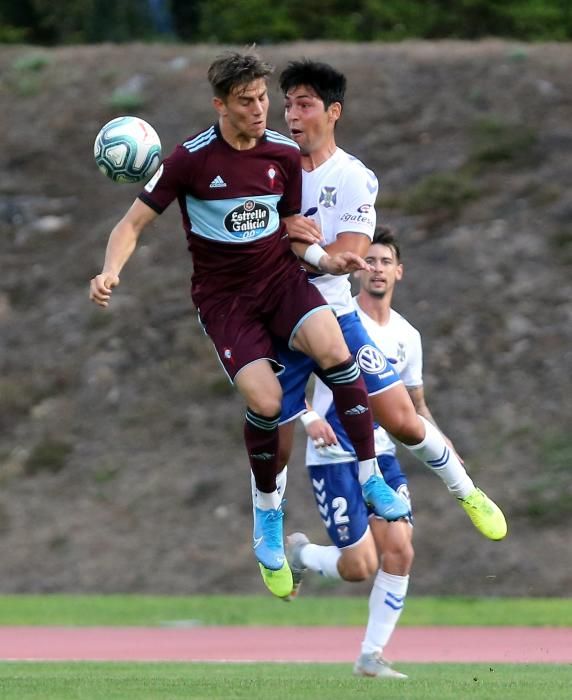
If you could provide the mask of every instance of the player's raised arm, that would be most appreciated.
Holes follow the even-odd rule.
[[[114,227],[108,240],[103,268],[100,274],[92,279],[90,285],[90,300],[102,307],[107,307],[111,297],[112,289],[118,285],[120,272],[134,251],[140,234],[148,224],[156,218],[157,213],[147,205],[137,198],[125,215]]]

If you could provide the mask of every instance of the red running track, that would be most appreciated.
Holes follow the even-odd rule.
[[[353,662],[358,653],[363,633],[363,627],[244,627],[128,628],[0,627],[0,660],[101,661],[142,661],[321,662]],[[484,627],[404,627],[397,629],[386,650],[388,657],[397,662],[572,663],[572,628]]]

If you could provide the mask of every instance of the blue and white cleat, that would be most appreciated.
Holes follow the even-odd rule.
[[[291,570],[285,556],[283,538],[283,520],[284,514],[281,507],[277,509],[264,510],[254,507],[253,550],[258,561],[262,578],[267,588],[276,596],[282,598],[290,595],[294,586]]]
[[[284,515],[282,508],[265,510],[255,507],[254,512],[253,545],[254,553],[258,562],[267,569],[273,571],[277,571],[281,569],[286,561],[284,548],[283,535],[283,519]]]
[[[375,515],[391,522],[410,516],[410,506],[400,495],[389,486],[381,476],[373,475],[362,485],[362,493],[365,501],[374,511]]]

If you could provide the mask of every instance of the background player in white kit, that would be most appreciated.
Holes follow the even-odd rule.
[[[388,523],[375,517],[364,506],[356,476],[355,455],[335,411],[330,390],[318,380],[315,387],[311,410],[304,416],[308,436],[306,462],[319,512],[334,546],[312,545],[303,533],[295,533],[288,538],[287,551],[295,583],[294,598],[306,568],[330,577],[358,582],[376,574],[369,601],[369,619],[360,654],[354,667],[355,674],[385,678],[406,678],[383,658],[382,653],[394,630],[403,609],[414,555],[411,519]],[[399,247],[391,231],[386,227],[378,227],[365,258],[375,271],[359,273],[360,291],[353,301],[362,322],[372,337],[385,351],[397,369],[418,413],[436,425],[425,401],[422,376],[423,362],[421,336],[411,324],[391,307],[395,284],[402,278],[403,271]],[[396,447],[384,430],[378,426],[375,431],[378,462],[386,482],[409,501],[408,484],[396,456]]]
[[[321,227],[324,248],[330,255],[346,250],[364,256],[372,239],[376,222],[375,206],[378,190],[377,178],[363,163],[337,146],[335,138],[335,127],[342,113],[346,84],[345,76],[328,64],[307,60],[290,62],[278,79],[285,98],[285,117],[292,139],[300,146],[302,165],[302,212],[314,219]],[[441,478],[448,488],[459,500],[475,526],[485,536],[494,540],[502,539],[507,531],[505,518],[499,508],[472,482],[458,456],[449,446],[441,432],[423,415],[418,413],[397,372],[368,334],[353,306],[349,276],[315,275],[312,280],[335,311],[347,344],[359,366],[368,389],[370,406],[376,421]],[[308,379],[313,371],[319,376],[319,371],[312,360],[278,343],[280,362],[286,367],[279,380],[284,391],[280,421],[280,455],[278,463],[284,467],[277,476],[278,491],[284,492],[287,472],[286,465],[292,449],[295,418],[305,413],[305,392]],[[371,504],[372,499],[364,487],[364,499]],[[367,475],[359,474],[360,483],[364,486]],[[289,236],[296,237],[294,226],[289,228]]]

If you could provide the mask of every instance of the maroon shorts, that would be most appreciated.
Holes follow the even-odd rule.
[[[297,267],[276,278],[268,279],[262,288],[259,284],[250,289],[241,290],[230,294],[219,294],[199,306],[199,319],[205,331],[212,341],[222,364],[231,381],[242,368],[258,359],[268,359],[278,374],[284,368],[277,361],[271,336],[275,335],[289,343],[304,319],[320,308],[330,308],[315,286],[309,282],[305,271]]]

